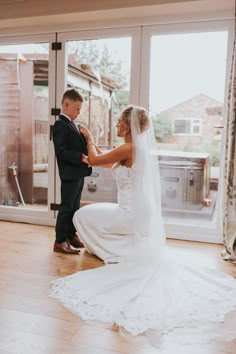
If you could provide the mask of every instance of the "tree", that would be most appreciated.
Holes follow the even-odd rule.
[[[171,121],[167,115],[165,114],[159,114],[153,117],[153,121],[156,139],[158,143],[168,143],[170,138],[172,135],[172,125]]]
[[[129,77],[128,72],[125,72],[123,63],[118,55],[109,48],[109,40],[85,40],[70,42],[68,49],[69,56],[72,56],[72,62],[78,65],[86,65],[93,73],[99,81],[102,80],[111,84],[114,88],[112,95],[112,114],[114,131],[113,132],[113,140],[112,144],[116,143],[120,140],[116,136],[116,130],[115,128],[119,113],[128,103],[129,99]],[[105,107],[105,102],[103,103],[104,113],[110,108]],[[94,127],[93,121],[93,117],[90,117],[92,123],[90,128]],[[85,121],[88,120],[86,116]]]
[[[80,41],[75,41],[70,43],[68,48],[69,54],[73,55],[73,60],[79,64],[85,64],[89,66],[91,70],[99,76],[108,79],[118,87],[123,88],[128,88],[127,74],[123,72],[122,67],[122,63],[118,56],[112,55],[106,42],[106,40],[82,40]]]

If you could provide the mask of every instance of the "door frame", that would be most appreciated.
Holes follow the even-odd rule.
[[[131,61],[130,84],[130,102],[137,104],[139,104],[139,97],[140,93],[139,89],[140,83],[140,70],[141,48],[141,27],[135,27],[119,28],[114,28],[94,30],[86,30],[66,32],[57,32],[57,41],[61,43],[62,50],[58,51],[57,78],[57,96],[56,94],[57,100],[58,108],[64,91],[66,88],[67,82],[66,84],[67,67],[66,42],[76,40],[84,40],[103,39],[125,37],[132,37],[131,52]],[[60,204],[60,180],[57,167],[56,170],[56,204]]]

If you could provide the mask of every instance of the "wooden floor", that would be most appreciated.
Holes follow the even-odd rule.
[[[144,348],[120,339],[119,334],[110,326],[97,322],[90,321],[82,322],[79,318],[63,308],[60,303],[49,297],[50,281],[57,278],[71,274],[80,270],[103,266],[100,260],[84,252],[79,255],[65,255],[52,252],[52,248],[54,240],[54,229],[50,227],[0,221],[0,240],[1,244],[0,269],[0,354],[13,353],[32,354],[36,353],[45,354],[60,354],[64,353],[73,354],[151,354],[155,353],[168,354],[236,354],[236,341],[222,344],[214,342],[200,348],[192,342],[190,337],[186,338],[186,344],[179,348],[174,342],[166,344],[163,349],[148,347]],[[217,270],[222,270],[236,277],[236,266],[220,260],[220,251],[223,246],[190,242],[169,240],[167,243],[174,256],[180,255],[186,257],[186,261],[197,260],[201,263],[212,266]]]

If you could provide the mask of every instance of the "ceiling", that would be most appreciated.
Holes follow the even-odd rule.
[[[4,36],[28,33],[38,33],[59,32],[65,30],[103,28],[120,27],[140,25],[197,21],[208,20],[216,20],[233,19],[235,11],[235,0],[118,0],[34,0],[0,0],[0,35]]]
[[[11,19],[44,16],[61,14],[65,14],[77,12],[77,13],[93,11],[133,7],[164,4],[181,3],[197,1],[198,0],[118,0],[71,0],[36,0],[38,1],[30,0],[0,0],[0,20],[5,19]]]

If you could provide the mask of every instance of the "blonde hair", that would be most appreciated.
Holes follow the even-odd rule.
[[[129,105],[121,112],[121,116],[123,119],[124,124],[127,131],[130,131],[131,129],[131,114],[134,108],[138,109],[137,110],[137,113],[138,125],[141,133],[148,129],[149,125],[149,115],[147,111],[147,110],[142,107],[135,106],[133,105]]]

